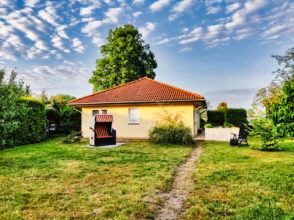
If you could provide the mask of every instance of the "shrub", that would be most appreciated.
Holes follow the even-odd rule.
[[[258,141],[257,142],[253,147],[255,149],[272,151],[270,150],[279,150],[280,148],[278,141],[277,135],[275,131],[275,127],[272,122],[268,119],[261,119],[257,120],[253,120],[252,122],[254,129],[250,129],[250,134],[258,137]]]
[[[46,137],[46,120],[45,122],[46,116],[45,106],[44,104],[41,100],[30,97],[22,97],[16,102],[20,105],[22,105],[25,107],[23,112],[22,113],[21,117],[17,118],[20,122],[20,126],[15,134],[15,138],[17,139],[16,144],[26,144],[39,142],[45,139]]]
[[[59,119],[58,132],[61,133],[68,134],[72,131],[80,131],[81,129],[81,116],[80,112],[74,110],[73,107],[67,106],[59,111]]]
[[[213,128],[213,125],[209,123],[205,124],[204,128]]]
[[[206,121],[201,118],[200,119],[200,128],[202,128],[203,129],[206,123]]]
[[[149,132],[149,137],[151,142],[161,144],[171,144],[190,145],[194,143],[194,141],[192,135],[191,129],[185,126],[182,120],[182,117],[180,113],[173,113],[166,110],[164,110],[159,116],[159,118],[156,126],[153,127]]]
[[[70,144],[80,142],[82,135],[81,137],[81,132],[73,131],[71,133],[62,140],[62,143],[66,144]]]
[[[46,109],[46,119],[52,121],[56,121],[57,123],[59,116],[58,111],[56,109],[50,108],[52,109]]]
[[[224,125],[222,126],[227,127],[233,127],[234,125],[227,122],[224,122]]]
[[[233,109],[229,108],[228,110],[227,108],[225,115],[226,113],[226,122],[235,126],[239,127],[243,124],[246,124],[247,122],[247,111],[244,109]]]
[[[208,118],[207,123],[208,123],[218,126],[223,126],[224,122],[225,122],[224,111],[210,110],[208,111],[207,112],[207,116]]]
[[[152,128],[149,133],[149,137],[151,142],[161,144],[172,144],[189,145],[194,144],[194,141],[192,136],[191,129],[181,124],[172,126],[167,124],[161,124]]]

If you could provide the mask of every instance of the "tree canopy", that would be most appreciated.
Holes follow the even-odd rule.
[[[132,25],[124,25],[124,26],[115,28],[114,30],[110,30],[108,35],[106,44],[101,46],[101,53],[103,58],[96,60],[97,65],[95,70],[93,71],[93,75],[89,81],[93,86],[93,90],[94,92],[103,90],[135,80],[146,76],[150,78],[155,78],[155,74],[154,69],[158,67],[153,53],[150,50],[150,46],[144,43],[142,36],[136,28]]]
[[[275,79],[266,87],[260,89],[257,93],[254,100],[254,104],[265,107],[266,113],[271,113],[272,109],[271,106],[272,102],[278,103],[277,102],[279,101],[278,96],[282,94],[282,88],[284,84],[284,82],[293,80],[294,78],[294,47],[293,47],[286,51],[285,55],[272,55],[272,56],[278,63],[280,67],[275,71],[272,73],[275,74]]]

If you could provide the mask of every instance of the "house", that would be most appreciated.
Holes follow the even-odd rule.
[[[122,140],[126,139],[130,140],[147,139],[149,130],[155,125],[159,118],[160,113],[163,113],[167,111],[173,113],[180,113],[183,121],[186,126],[190,127],[195,137],[200,127],[200,117],[199,110],[205,108],[206,102],[204,97],[169,85],[146,77],[137,80],[80,98],[70,101],[68,105],[82,108],[82,131],[83,137],[88,138],[89,136],[89,124],[92,116],[96,114],[112,114],[114,120],[113,127],[116,131],[117,139]]]

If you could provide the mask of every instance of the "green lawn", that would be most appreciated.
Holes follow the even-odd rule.
[[[240,219],[294,219],[294,141],[285,141],[282,146],[284,151],[278,152],[268,152],[253,150],[247,147],[230,147],[228,143],[206,142],[203,147],[203,153],[198,162],[197,167],[193,174],[194,182],[194,188],[186,201],[185,208],[184,219],[221,219],[225,218]],[[250,138],[249,144],[254,145],[254,139]]]
[[[112,219],[151,218],[155,216],[158,208],[158,202],[154,195],[159,192],[167,191],[171,184],[172,176],[176,167],[183,162],[191,150],[191,147],[173,146],[164,146],[156,145],[145,142],[127,144],[114,149],[80,148],[82,144],[68,145],[61,144],[61,139],[54,139],[42,143],[17,147],[0,151],[0,219],[8,219],[29,218],[40,219],[44,218],[59,219],[63,218],[96,219],[107,218]]]

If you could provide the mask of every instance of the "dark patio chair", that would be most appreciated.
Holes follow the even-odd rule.
[[[233,136],[234,137],[230,140],[230,144],[231,146],[236,145],[238,145],[240,147],[242,144],[242,142],[245,142],[248,147],[249,145],[247,139],[247,138],[249,134],[247,127],[245,125],[241,125],[240,128],[239,133],[238,135],[233,133],[232,132]]]

